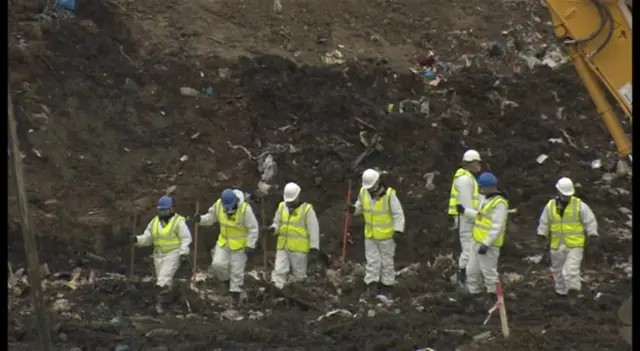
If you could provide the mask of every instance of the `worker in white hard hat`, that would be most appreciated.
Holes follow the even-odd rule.
[[[545,244],[545,251],[550,255],[551,267],[554,279],[556,294],[563,297],[568,295],[571,303],[575,303],[581,289],[581,282],[580,273],[586,241],[588,250],[598,251],[599,247],[598,225],[594,214],[588,205],[575,195],[575,188],[571,179],[562,176],[556,183],[558,195],[546,204],[539,219],[537,234]],[[589,239],[585,239],[585,231]]]
[[[283,201],[279,203],[272,224],[269,228],[271,233],[277,236],[277,249],[274,268],[271,277],[271,281],[276,288],[282,289],[288,281],[295,282],[304,282],[307,277],[307,270],[308,256],[317,257],[319,246],[319,223],[312,205],[302,200],[300,194],[302,189],[296,183],[290,182],[285,185],[283,193]]]
[[[210,269],[218,280],[228,285],[231,294],[236,304],[240,301],[242,295],[246,262],[253,255],[259,235],[259,226],[252,207],[244,199],[244,193],[237,189],[226,189],[221,192],[221,197],[210,207],[207,214],[201,216],[197,214],[187,220],[192,223],[197,223],[202,226],[211,226],[217,222],[220,224],[220,231],[215,248],[212,251],[212,263]]]
[[[493,304],[496,300],[496,285],[499,281],[498,264],[500,250],[503,245],[505,236],[508,216],[509,203],[505,193],[500,191],[497,186],[497,179],[492,173],[484,172],[477,179],[479,190],[485,197],[482,201],[478,210],[471,208],[466,208],[461,204],[456,205],[458,214],[475,217],[472,233],[472,240],[466,272],[467,276],[466,287],[470,294],[479,296],[486,290],[488,303]]]
[[[394,261],[396,242],[405,230],[405,218],[402,206],[396,195],[396,191],[392,188],[385,185],[380,179],[380,173],[373,169],[366,169],[362,175],[362,184],[356,204],[348,207],[354,215],[363,214],[364,225],[366,269],[364,281],[370,293],[374,294],[380,290],[384,293],[391,293],[395,282],[395,274]]]
[[[461,166],[454,175],[451,187],[448,209],[448,215],[455,218],[454,227],[457,231],[461,246],[461,251],[458,260],[458,270],[456,273],[458,285],[463,287],[466,281],[466,268],[469,258],[469,251],[473,243],[472,234],[472,230],[475,219],[472,215],[463,215],[458,213],[456,208],[458,204],[466,208],[471,209],[478,210],[481,198],[476,178],[479,175],[482,168],[480,154],[475,150],[470,149],[463,154]]]

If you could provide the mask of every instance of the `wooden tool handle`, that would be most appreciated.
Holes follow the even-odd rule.
[[[496,293],[498,300],[498,306],[500,318],[501,325],[501,329],[502,333],[505,338],[509,337],[510,333],[507,317],[507,313],[505,304],[504,300],[504,296],[503,287],[499,281],[496,285]]]

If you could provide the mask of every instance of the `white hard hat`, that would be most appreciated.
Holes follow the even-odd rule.
[[[368,169],[363,172],[362,179],[362,185],[365,189],[369,189],[373,187],[378,180],[381,174],[373,169]]]
[[[244,203],[245,198],[244,196],[244,192],[240,190],[236,189],[232,190],[238,199],[238,202],[239,204]]]
[[[556,188],[561,194],[566,196],[570,196],[574,195],[575,191],[574,186],[572,180],[566,177],[561,177],[556,184]]]
[[[467,150],[463,155],[463,161],[466,162],[481,161],[480,155],[477,150],[469,149],[471,150]]]
[[[296,183],[290,182],[285,185],[283,194],[283,198],[285,202],[289,202],[293,201],[297,198],[301,191],[301,189]]]

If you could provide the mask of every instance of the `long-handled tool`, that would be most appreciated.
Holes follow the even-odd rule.
[[[199,237],[199,226],[196,222],[194,225],[194,250],[192,268],[192,275],[193,273],[194,275],[197,270],[198,247]],[[199,202],[197,199],[196,204],[196,213],[199,214]]]
[[[341,259],[344,261],[346,258],[346,251],[348,239],[348,233],[350,217],[350,213],[349,206],[351,206],[352,188],[352,182],[349,178],[348,184],[348,188],[346,200],[346,205],[345,218],[343,236],[343,243],[341,255]]]
[[[262,235],[262,244],[263,258],[262,256],[263,262],[263,266],[265,270],[266,271],[268,267],[267,266],[268,259],[267,248],[267,235]],[[265,215],[264,202],[265,200],[264,197],[260,203],[261,225],[262,228],[266,228],[266,219]]]
[[[129,280],[133,280],[134,269],[135,255],[135,243],[132,243],[131,246],[130,262],[129,269]],[[134,236],[136,232],[137,222],[137,214],[135,211],[133,216],[132,223],[132,232]]]
[[[346,258],[346,250],[348,239],[348,232],[350,217],[349,206],[351,206],[352,190],[352,181],[349,177],[346,204],[345,221],[343,235],[343,243],[341,257],[343,262]],[[364,159],[366,157],[372,153],[380,139],[380,135],[376,134],[372,138],[369,144],[366,148],[354,161],[349,167],[349,171],[355,171],[358,166]]]

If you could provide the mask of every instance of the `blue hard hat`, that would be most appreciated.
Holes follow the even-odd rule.
[[[167,195],[163,196],[158,200],[157,208],[161,210],[164,209],[170,209],[172,206],[172,198],[169,196],[165,196]]]
[[[222,191],[221,196],[221,202],[223,207],[226,208],[230,208],[234,206],[238,201],[238,199],[236,195],[232,189],[226,189]]]
[[[478,177],[477,181],[479,186],[481,187],[492,186],[496,186],[497,184],[497,179],[492,173],[488,172],[484,172]]]

